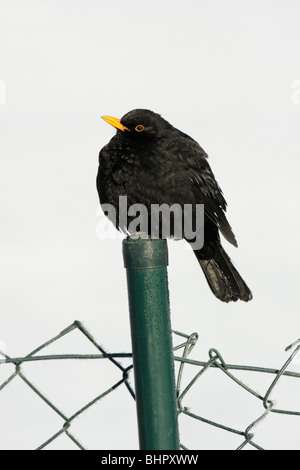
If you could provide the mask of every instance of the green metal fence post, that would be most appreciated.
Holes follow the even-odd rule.
[[[176,402],[174,367],[171,330],[167,271],[168,259],[167,240],[144,238],[133,239],[129,238],[123,241],[123,254],[127,277],[130,317],[135,386],[140,447],[143,450],[179,450],[179,441]]]

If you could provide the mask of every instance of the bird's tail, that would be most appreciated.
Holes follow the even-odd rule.
[[[252,293],[234,266],[232,262],[219,241],[215,246],[214,255],[209,259],[202,259],[203,257],[200,250],[195,250],[194,252],[206,277],[208,283],[212,291],[217,298],[224,302],[227,302],[241,300],[247,302],[252,299]]]

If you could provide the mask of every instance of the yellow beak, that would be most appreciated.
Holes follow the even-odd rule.
[[[114,117],[106,116],[102,116],[102,120],[103,119],[108,123],[114,127],[123,131],[128,130],[126,131],[130,131],[128,128],[121,123],[120,119]]]

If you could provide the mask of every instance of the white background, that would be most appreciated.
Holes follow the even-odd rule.
[[[1,82],[0,239],[0,342],[10,356],[23,356],[76,320],[81,321],[110,353],[131,351],[125,272],[123,265],[120,239],[102,241],[97,235],[97,226],[101,220],[95,183],[99,151],[114,134],[114,129],[99,118],[104,114],[120,117],[136,107],[151,109],[197,140],[209,155],[209,161],[228,202],[228,217],[239,242],[239,249],[223,244],[255,295],[251,303],[223,304],[212,295],[194,256],[182,242],[169,242],[169,279],[173,328],[186,333],[199,332],[199,342],[192,355],[195,359],[207,360],[209,347],[217,348],[228,363],[243,364],[280,368],[289,356],[283,349],[299,337],[299,275],[300,29],[299,25],[300,5],[297,0],[196,0],[167,1],[0,0],[0,78]],[[24,374],[69,416],[120,378],[113,368],[92,361],[58,362],[24,364]],[[63,421],[17,377],[0,392],[0,448],[5,449],[34,449],[60,429]],[[121,388],[105,398],[72,424],[72,433],[89,449],[133,449],[138,447],[134,401]],[[206,373],[184,404],[194,412],[223,424],[243,430],[264,411],[262,403],[213,370]],[[271,414],[255,428],[255,442],[269,449],[299,449],[300,418]],[[181,421],[181,440],[189,449],[235,449],[243,438],[189,419]],[[283,378],[272,396],[278,408],[299,409],[299,379]],[[98,352],[75,332],[49,349],[49,353]],[[263,395],[274,377],[246,373],[238,375]],[[62,435],[48,449],[75,449],[74,443]],[[0,369],[0,379],[5,380],[15,369],[4,364]],[[288,368],[300,372],[298,360]]]

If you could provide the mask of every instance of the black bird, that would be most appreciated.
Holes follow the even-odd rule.
[[[116,134],[100,152],[97,180],[97,187],[101,205],[110,204],[115,208],[118,215],[119,196],[127,196],[128,205],[139,203],[145,205],[149,211],[152,204],[193,204],[204,204],[204,246],[194,251],[210,287],[215,296],[225,302],[241,300],[246,301],[252,300],[252,293],[232,263],[221,244],[219,230],[227,241],[237,247],[237,242],[225,214],[227,204],[207,160],[208,156],[196,141],[174,127],[159,115],[149,110],[136,109],[127,113],[120,119],[104,116],[103,119],[117,129]],[[119,226],[118,217],[115,222],[116,228],[126,232],[127,226]]]

